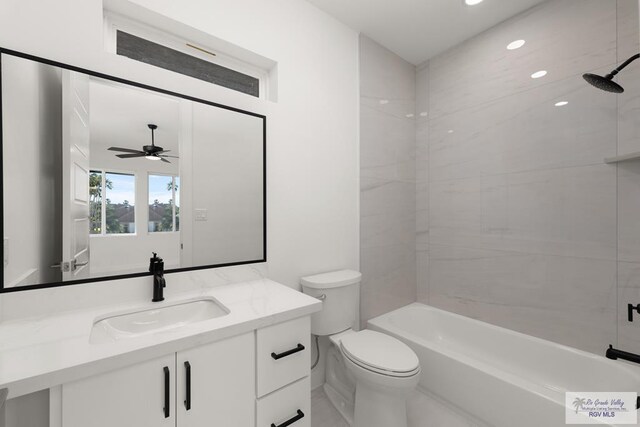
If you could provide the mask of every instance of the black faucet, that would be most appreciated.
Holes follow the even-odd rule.
[[[164,287],[166,287],[166,282],[164,278],[164,264],[163,259],[158,257],[157,253],[153,252],[153,256],[150,260],[149,270],[153,275],[153,297],[152,302],[159,302],[164,300],[163,291]]]
[[[640,364],[640,355],[620,350],[614,348],[610,344],[609,347],[606,351],[605,356],[610,359],[614,360],[621,359]]]

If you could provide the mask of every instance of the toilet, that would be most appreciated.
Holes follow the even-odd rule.
[[[421,371],[417,355],[405,344],[391,336],[371,330],[359,330],[359,293],[361,273],[349,269],[300,278],[303,292],[323,301],[323,309],[311,317],[311,332],[315,335],[329,337],[330,345],[327,353],[325,391],[329,399],[352,427],[407,427],[406,401],[418,383]]]

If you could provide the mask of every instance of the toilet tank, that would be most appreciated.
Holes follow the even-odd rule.
[[[311,333],[315,335],[331,335],[351,328],[358,329],[359,319],[359,286],[361,279],[361,273],[353,270],[341,270],[301,278],[301,285],[304,293],[323,300],[322,310],[312,315],[311,320]]]

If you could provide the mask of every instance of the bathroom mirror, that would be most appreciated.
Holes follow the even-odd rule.
[[[9,291],[142,275],[148,274],[149,259],[154,251],[164,259],[166,272],[259,262],[265,261],[265,175],[266,117],[261,115],[6,50],[0,50],[2,103],[3,248],[3,292]]]

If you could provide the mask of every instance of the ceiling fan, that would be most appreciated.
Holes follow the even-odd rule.
[[[130,154],[117,154],[116,156],[120,158],[129,158],[144,157],[150,160],[160,160],[167,163],[172,163],[165,158],[178,158],[178,156],[164,154],[172,150],[165,150],[161,147],[154,144],[154,131],[159,127],[154,124],[148,124],[148,126],[151,131],[151,145],[145,145],[142,147],[142,151],[138,150],[118,147],[111,147],[107,150],[128,153]]]

